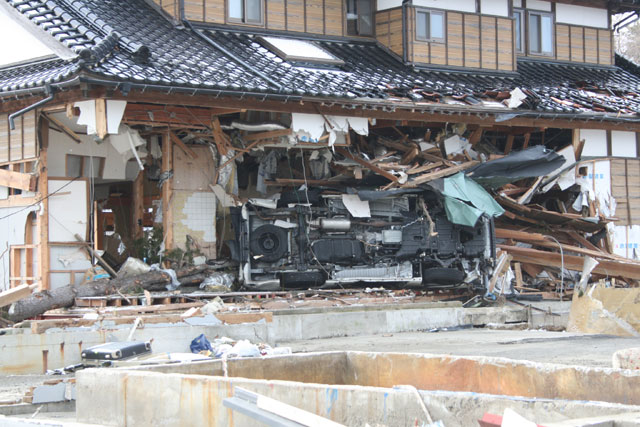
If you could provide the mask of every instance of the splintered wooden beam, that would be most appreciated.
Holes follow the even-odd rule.
[[[0,185],[6,187],[18,189],[31,192],[36,190],[37,179],[35,175],[3,169],[0,169]]]
[[[382,176],[395,183],[398,181],[398,178],[394,175],[365,160],[357,156],[355,156],[345,149],[340,147],[336,147],[335,150],[338,153],[358,163],[364,167],[372,171],[377,174]]]
[[[222,129],[219,121],[218,117],[214,117],[211,122],[212,126],[214,141],[217,147],[219,154],[223,155],[227,155],[228,151],[228,147],[230,143],[227,136]]]
[[[193,159],[194,159],[198,158],[194,151],[185,144],[184,143],[173,131],[169,131],[171,141],[180,147],[185,153],[186,154]]]
[[[470,168],[480,163],[477,161],[469,161],[455,166],[421,175],[403,185],[405,187],[412,187],[441,178],[449,176],[465,170]]]
[[[499,249],[507,252],[512,256],[515,261],[548,267],[550,266],[564,268],[575,271],[582,271],[585,257],[565,254],[562,255],[558,252],[552,252],[506,245],[497,245]],[[602,259],[598,259],[599,264],[594,268],[593,273],[600,274],[612,277],[621,277],[629,279],[640,279],[640,263],[631,261],[627,262],[623,261]]]
[[[77,143],[81,143],[82,141],[78,134],[77,135],[74,131],[57,119],[49,114],[44,114],[45,118],[52,123],[57,127],[64,133],[72,139]]]

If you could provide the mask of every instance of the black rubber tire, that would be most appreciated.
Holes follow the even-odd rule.
[[[287,289],[307,289],[312,288],[312,289],[320,287],[326,282],[326,275],[324,272],[317,270],[308,270],[310,271],[298,272],[285,272],[280,275],[280,283],[282,288]]]
[[[250,244],[251,252],[253,256],[260,256],[255,261],[262,262],[274,262],[284,257],[288,250],[287,239],[287,232],[281,228],[271,224],[267,224],[259,227],[251,233]]]
[[[462,283],[466,275],[463,271],[453,268],[428,268],[423,271],[423,284],[435,284],[449,286],[456,285]]]

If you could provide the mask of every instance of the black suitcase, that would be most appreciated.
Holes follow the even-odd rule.
[[[105,361],[122,360],[134,357],[143,354],[151,352],[151,346],[149,342],[128,341],[130,342],[111,342],[91,347],[82,351],[81,356],[84,361]]]

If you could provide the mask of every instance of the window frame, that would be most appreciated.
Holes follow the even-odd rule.
[[[371,37],[375,35],[375,13],[376,3],[372,0],[352,0],[355,7],[355,13],[357,17],[355,20],[356,22],[356,29],[355,34],[349,32],[349,23],[350,19],[348,18],[349,12],[349,7],[350,1],[348,0],[346,2],[345,25],[346,26],[345,31],[348,36],[354,36]],[[370,19],[371,26],[370,31],[365,33],[361,29],[361,23],[363,19],[362,16],[364,15],[358,12],[360,2],[368,2],[370,6],[370,11],[368,15]]]
[[[415,24],[415,40],[422,42],[439,43],[446,44],[446,11],[441,10],[437,10],[425,8],[415,8],[414,20]],[[442,20],[442,25],[443,33],[442,37],[432,37],[431,24],[431,16],[434,14],[440,16]],[[418,25],[418,17],[420,13],[429,15],[428,16],[427,22],[429,22],[429,33],[427,37],[423,38],[419,36]]]
[[[226,7],[226,16],[227,22],[236,24],[251,25],[264,25],[265,21],[265,0],[258,0],[260,4],[260,21],[252,20],[248,19],[246,11],[247,11],[247,5],[249,0],[227,0],[225,5]],[[230,16],[230,9],[229,4],[233,1],[238,1],[241,3],[242,11],[242,18],[236,18]]]
[[[551,57],[555,56],[555,41],[554,32],[555,24],[554,13],[552,12],[533,10],[526,10],[526,28],[525,32],[526,36],[526,51],[528,55],[534,56]],[[540,52],[532,51],[531,46],[531,35],[530,18],[532,15],[540,17],[540,27],[538,28],[540,36]],[[548,53],[542,50],[543,41],[542,36],[542,17],[549,17],[551,20],[551,30],[549,35],[550,39],[551,50]]]
[[[106,161],[106,157],[94,156],[81,155],[75,154],[71,154],[67,153],[65,156],[65,177],[76,178],[84,178],[91,179],[92,177],[88,175],[89,171],[85,171],[85,162],[88,161],[90,162],[92,158],[95,159],[99,159],[99,169],[96,175],[93,179],[102,179],[104,175],[104,169]],[[74,176],[69,173],[69,159],[72,157],[81,159],[80,168],[80,172],[79,176]]]
[[[525,28],[526,13],[525,9],[521,8],[515,8],[514,6],[512,13],[512,17],[514,20],[514,35],[520,35],[520,44],[518,47],[517,40],[517,36],[515,39],[516,45],[515,43],[516,50],[515,48],[516,53],[524,54],[526,51],[526,44],[527,38]],[[520,15],[520,24],[518,29],[515,16],[516,14]]]

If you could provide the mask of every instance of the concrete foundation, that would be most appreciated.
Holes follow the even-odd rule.
[[[384,334],[466,326],[480,326],[491,324],[527,322],[528,316],[527,309],[520,307],[481,308],[464,309],[457,303],[422,303],[378,306],[365,306],[338,308],[298,309],[273,311],[273,321],[230,325],[215,324],[195,326],[187,323],[142,325],[135,333],[134,340],[151,340],[153,352],[188,352],[191,340],[203,332],[207,337],[226,336],[239,340],[247,339],[253,342],[264,342],[274,345],[287,341],[373,334]],[[0,374],[19,374],[40,373],[80,362],[81,349],[109,341],[124,341],[129,333],[130,325],[115,325],[111,328],[103,322],[101,329],[88,327],[60,329],[50,329],[41,334],[32,334],[30,329],[6,329],[0,339]]]
[[[222,401],[233,394],[234,386],[243,387],[347,425],[381,424],[392,426],[419,425],[427,421],[414,389],[401,386],[406,385],[417,388],[433,419],[441,419],[447,426],[472,425],[486,412],[501,413],[508,407],[537,423],[556,422],[568,419],[639,411],[640,400],[640,372],[521,362],[500,358],[434,356],[423,354],[332,352],[254,359],[241,359],[129,369],[94,369],[79,372],[77,376],[78,395],[77,406],[77,421],[110,425],[141,425],[186,426],[191,425],[238,426],[253,425],[253,421],[224,407]]]

